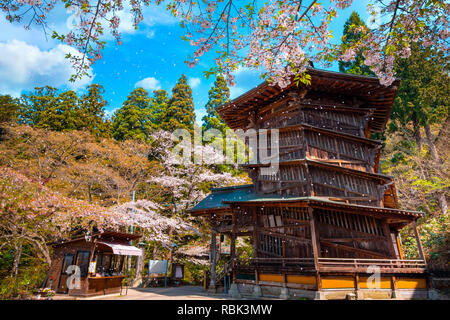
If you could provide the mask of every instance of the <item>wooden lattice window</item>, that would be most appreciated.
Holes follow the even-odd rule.
[[[360,232],[371,234],[379,236],[385,236],[384,234],[382,222],[381,220],[370,216],[352,214],[335,211],[328,210],[320,211],[319,218],[319,222],[325,224],[331,225]]]
[[[279,237],[274,236],[265,234],[259,234],[259,249],[261,252],[269,254],[270,255],[283,257],[283,250],[282,239]]]

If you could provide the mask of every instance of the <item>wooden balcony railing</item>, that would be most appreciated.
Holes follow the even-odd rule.
[[[426,265],[425,260],[411,260],[389,259],[366,259],[332,258],[318,258],[318,269],[322,272],[350,272],[373,273],[378,271],[384,273],[421,273],[425,271]],[[292,271],[306,271],[315,269],[314,258],[249,258],[247,259],[235,259],[234,264],[234,268],[239,269],[255,270]]]
[[[405,273],[412,272],[421,272],[425,271],[426,264],[424,260],[412,260],[390,259],[363,259],[341,258],[319,258],[318,261],[320,271],[346,271],[367,272],[371,273],[376,271],[376,268],[379,268],[380,272],[395,272]]]

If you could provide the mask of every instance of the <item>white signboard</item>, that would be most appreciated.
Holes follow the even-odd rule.
[[[155,273],[158,274],[166,274],[167,270],[167,266],[168,262],[167,260],[150,260],[149,263],[149,274]]]

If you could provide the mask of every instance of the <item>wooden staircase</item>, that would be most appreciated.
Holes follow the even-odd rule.
[[[219,292],[228,293],[231,283],[231,274],[232,268],[231,261],[229,261],[224,264],[223,268],[220,268],[216,273],[216,288],[217,292]]]

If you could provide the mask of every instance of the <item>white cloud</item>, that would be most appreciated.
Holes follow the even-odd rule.
[[[147,90],[148,91],[152,91],[161,89],[161,86],[160,81],[153,77],[148,77],[138,81],[135,85],[135,87],[141,87]]]
[[[140,30],[144,27],[148,27],[168,25],[174,25],[178,20],[168,12],[163,5],[159,6],[155,4],[151,4],[148,6],[144,6],[142,11],[144,19],[138,24],[138,30],[133,25],[134,19],[130,4],[127,2],[125,2],[122,10],[118,11],[116,14],[120,21],[119,25],[118,30],[121,34],[134,34]],[[149,39],[153,38],[155,34],[155,30],[149,29],[151,30],[145,30],[145,34]],[[112,36],[106,32],[104,38],[107,40],[112,40]]]
[[[143,12],[144,19],[142,22],[148,26],[163,25],[173,25],[177,23],[178,19],[173,16],[166,8],[164,4],[161,5],[151,4],[148,6],[144,7]]]
[[[23,41],[12,40],[5,42],[0,42],[0,92],[18,96],[23,91],[33,90],[37,86],[43,86],[48,85],[58,87],[65,85],[71,89],[75,90],[83,88],[92,82],[93,78],[86,77],[73,83],[69,81],[70,77],[74,72],[71,62],[65,58],[65,54],[80,55],[77,50],[69,46],[60,44],[49,50],[41,50],[37,46],[29,44]],[[92,74],[91,68],[88,73]]]
[[[191,88],[195,88],[199,86],[201,82],[201,79],[197,77],[192,77],[188,79],[188,83]]]

